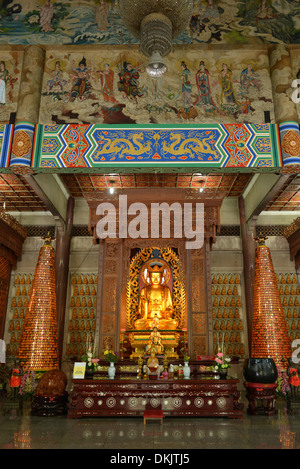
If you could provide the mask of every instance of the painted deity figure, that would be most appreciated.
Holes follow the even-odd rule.
[[[199,69],[196,74],[196,83],[198,92],[198,96],[197,99],[194,104],[197,105],[202,104],[205,106],[211,106],[216,107],[212,97],[211,92],[209,78],[209,71],[205,67],[204,61],[200,61]]]
[[[135,322],[135,328],[141,330],[150,330],[154,317],[158,318],[160,327],[161,329],[174,330],[177,326],[177,321],[172,318],[173,308],[173,304],[171,292],[168,286],[162,284],[163,276],[163,271],[159,266],[155,265],[153,268],[149,269],[150,279],[150,283],[141,290],[138,308],[139,318]]]
[[[222,91],[221,94],[221,102],[224,103],[224,99],[226,104],[232,104],[239,105],[239,103],[236,98],[233,86],[232,75],[232,71],[228,68],[227,64],[223,63],[221,72],[219,74],[219,82],[221,86]]]
[[[0,104],[6,104],[6,86],[9,76],[9,74],[6,68],[5,63],[4,61],[0,61]]]
[[[124,93],[128,97],[135,97],[144,95],[139,86],[139,80],[140,72],[139,68],[134,68],[132,64],[128,62],[124,61],[121,70],[119,71],[119,75],[118,90]]]
[[[240,80],[242,91],[248,91],[248,89],[252,86],[258,88],[256,89],[260,89],[261,85],[261,83],[256,74],[253,68],[252,64],[248,64],[246,68],[241,72]]]
[[[45,4],[40,10],[40,20],[41,30],[44,32],[51,32],[54,30],[51,26],[51,21],[53,17],[54,12],[53,10],[53,6],[50,0],[45,0]]]
[[[182,95],[183,103],[185,108],[189,108],[192,104],[191,99],[191,90],[192,92],[190,78],[191,73],[186,64],[183,60],[181,63],[182,72],[179,72],[180,76],[180,90]]]
[[[76,97],[82,98],[90,91],[91,87],[89,80],[90,78],[90,70],[87,66],[85,57],[83,57],[79,64],[78,68],[74,67],[72,69],[74,81],[71,91],[70,101],[74,101]]]
[[[48,93],[50,93],[54,87],[59,87],[62,93],[64,85],[67,83],[63,78],[63,71],[61,70],[60,63],[59,61],[56,61],[54,70],[50,73],[52,78],[47,82],[49,90]]]
[[[96,6],[95,11],[95,22],[97,26],[100,31],[105,31],[108,29],[109,25],[108,19],[109,9],[109,5],[105,3],[105,1],[104,0],[100,0],[98,5]]]
[[[208,3],[205,10],[205,17],[212,18],[219,18],[220,14],[217,6],[214,1],[215,0],[208,0]]]
[[[99,71],[101,83],[101,88],[103,95],[105,101],[108,102],[116,103],[117,101],[114,96],[113,86],[114,80],[114,71],[109,67],[111,66],[107,63],[104,64],[104,69],[101,71]]]
[[[256,19],[258,20],[262,20],[269,19],[273,17],[273,12],[269,2],[266,0],[262,0],[258,8],[256,15]]]

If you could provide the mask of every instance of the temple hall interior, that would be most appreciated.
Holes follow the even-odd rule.
[[[117,450],[150,450],[186,453],[202,449],[298,449],[300,445],[300,388],[298,351],[300,338],[300,5],[295,0],[65,0],[13,1],[0,1],[0,448],[5,449],[101,449],[109,462]]]

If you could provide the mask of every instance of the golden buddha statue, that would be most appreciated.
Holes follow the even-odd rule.
[[[177,328],[177,321],[172,318],[173,310],[173,303],[171,293],[169,287],[162,284],[163,276],[163,269],[156,265],[152,268],[149,267],[150,280],[150,284],[145,287],[141,290],[138,309],[139,317],[135,322],[135,329],[142,330],[148,330],[152,329],[155,321],[157,326],[159,320],[159,326],[161,330],[173,330]]]
[[[154,350],[156,354],[162,354],[164,350],[164,348],[162,342],[161,336],[159,332],[155,326],[149,337],[149,340],[146,349],[146,353],[150,351]]]

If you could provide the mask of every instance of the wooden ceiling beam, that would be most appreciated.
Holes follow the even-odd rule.
[[[274,198],[284,186],[290,177],[290,175],[286,175],[268,174],[265,173],[257,175],[250,189],[246,194],[241,196],[245,202],[245,215],[247,224],[251,224],[252,220],[257,218],[261,213]]]
[[[62,224],[64,226],[66,222],[67,207],[68,197],[67,191],[57,178],[56,175],[50,174],[38,174],[33,176],[32,175],[24,176],[24,178],[37,195],[42,201],[56,220],[56,223]]]

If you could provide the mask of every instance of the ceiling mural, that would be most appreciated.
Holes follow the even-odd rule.
[[[24,0],[20,1],[6,0],[0,0],[0,44],[117,44],[133,44],[138,41],[129,33],[120,16],[117,0],[71,0],[54,1],[50,0]],[[241,0],[237,2],[233,0],[195,0],[193,14],[189,27],[176,39],[176,43],[230,43],[300,43],[300,6],[298,0]]]
[[[241,49],[233,50],[200,50],[192,47],[186,50],[180,48],[167,57],[168,72],[160,78],[152,79],[145,71],[147,61],[134,46],[128,51],[118,47],[111,50],[98,48],[88,49],[83,47],[75,52],[48,50],[46,55],[39,123],[44,124],[80,123],[127,124],[162,124],[234,122],[247,123],[265,122],[265,112],[269,111],[270,122],[274,122],[272,90],[270,79],[268,54],[266,50]]]

